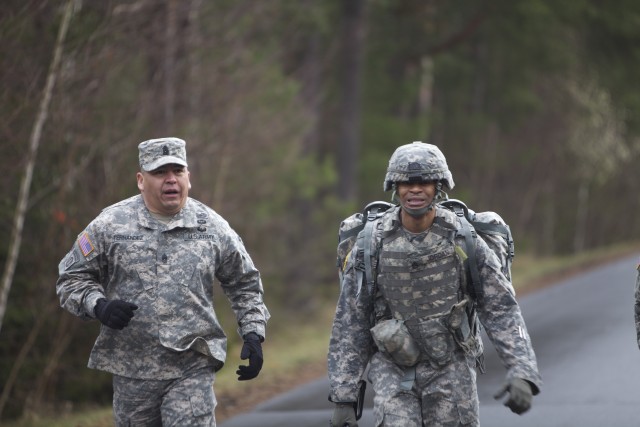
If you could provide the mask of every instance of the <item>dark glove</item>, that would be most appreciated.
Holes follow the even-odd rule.
[[[236,373],[239,375],[238,380],[240,381],[253,379],[253,378],[257,377],[263,365],[263,356],[260,336],[253,332],[249,332],[244,338],[244,343],[242,348],[240,357],[243,360],[249,359],[249,366],[240,365]]]
[[[532,392],[531,385],[525,380],[518,378],[511,378],[500,390],[500,391],[493,396],[497,400],[501,399],[509,391],[509,397],[504,404],[513,412],[519,415],[530,409],[532,402]]]
[[[120,300],[113,300],[109,301],[103,298],[98,300],[94,309],[94,313],[101,323],[111,328],[120,330],[127,326],[134,315],[134,310],[138,309],[137,305]]]
[[[336,405],[330,423],[330,427],[357,427],[356,417],[355,410],[355,405],[352,403],[336,403]]]

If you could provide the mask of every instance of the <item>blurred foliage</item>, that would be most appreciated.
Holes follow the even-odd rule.
[[[187,139],[194,197],[214,207],[239,232],[262,273],[272,320],[268,334],[278,334],[302,319],[311,319],[336,297],[335,245],[339,221],[373,199],[390,199],[381,188],[389,156],[397,146],[417,139],[435,143],[444,151],[457,184],[450,196],[465,200],[474,210],[497,210],[513,228],[518,252],[560,255],[638,239],[639,184],[640,118],[640,3],[630,0],[608,3],[592,0],[558,2],[550,0],[444,1],[368,0],[358,22],[363,29],[361,69],[357,69],[361,90],[357,123],[359,146],[345,164],[357,173],[358,197],[346,200],[337,196],[350,178],[336,156],[349,142],[343,135],[342,107],[347,104],[343,81],[347,9],[343,1],[291,1],[115,0],[100,2],[78,0],[37,159],[20,255],[0,336],[0,382],[6,402],[0,420],[110,401],[110,376],[84,368],[99,325],[74,318],[60,310],[54,290],[58,263],[83,227],[104,207],[136,193],[137,143],[150,138],[172,135]],[[24,172],[29,140],[53,50],[64,0],[4,0],[0,6],[0,82],[0,158],[6,174],[0,186],[0,234],[8,244],[20,179]],[[235,345],[234,318],[220,292],[219,313]],[[7,245],[0,247],[0,259],[6,260]]]

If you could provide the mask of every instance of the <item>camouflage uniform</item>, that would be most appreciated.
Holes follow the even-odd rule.
[[[377,426],[479,426],[476,380],[476,358],[482,350],[479,328],[473,331],[468,341],[457,341],[453,332],[445,327],[450,319],[447,314],[454,304],[466,300],[467,279],[459,249],[465,247],[464,240],[454,232],[461,226],[456,214],[437,207],[435,221],[429,230],[416,235],[406,232],[400,223],[400,206],[388,211],[374,223],[375,230],[370,249],[373,254],[381,238],[383,242],[375,268],[379,275],[374,288],[362,283],[362,255],[365,251],[356,243],[346,263],[330,341],[328,368],[330,383],[330,400],[334,402],[356,402],[357,384],[369,363],[368,378],[375,390],[374,413]],[[512,285],[502,272],[499,259],[481,238],[476,238],[476,259],[484,291],[483,299],[478,302],[478,315],[507,370],[507,378],[520,378],[531,382],[533,394],[538,393],[541,380],[531,343]],[[417,363],[412,367],[401,366],[396,358],[377,348],[370,329],[381,321],[392,318],[403,320],[420,350]],[[449,171],[431,166],[448,185],[453,183]],[[436,323],[441,330],[425,327]]]
[[[637,338],[638,347],[640,348],[640,262],[639,260],[637,269],[638,271],[636,283],[635,288],[635,304],[634,308],[635,314],[635,322],[636,326]]]
[[[129,325],[121,330],[102,326],[89,358],[88,367],[114,373],[114,388],[122,378],[142,380],[164,381],[168,384],[188,377],[194,371],[203,372],[211,389],[214,372],[224,365],[226,354],[226,336],[215,314],[213,302],[213,282],[218,279],[235,312],[241,337],[253,331],[263,338],[269,313],[263,302],[263,290],[260,277],[240,238],[223,218],[201,202],[188,197],[183,208],[166,225],[152,217],[140,194],[108,207],[81,232],[71,250],[60,262],[56,290],[63,308],[85,320],[95,319],[94,308],[99,298],[119,299],[135,304],[139,307]],[[212,392],[203,400],[212,408],[216,403]],[[127,393],[126,386],[122,385],[116,393]],[[200,425],[215,425],[214,419]],[[132,383],[131,388],[133,395],[138,386]],[[198,405],[191,404],[195,416]]]
[[[215,418],[212,410],[216,405],[216,400],[212,386],[214,382],[215,374],[212,367],[195,368],[186,372],[182,377],[169,380],[143,380],[124,377],[115,375],[113,379],[114,391],[114,409],[115,425],[120,426],[131,426],[186,427],[191,426],[196,427],[215,426]]]

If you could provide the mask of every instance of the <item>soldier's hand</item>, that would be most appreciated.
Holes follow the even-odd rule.
[[[531,386],[527,381],[519,378],[512,378],[493,396],[497,400],[501,399],[508,391],[509,397],[504,404],[513,412],[520,415],[530,409],[532,402],[532,398],[533,398]]]
[[[111,328],[120,330],[127,326],[134,315],[134,311],[139,308],[135,304],[119,300],[113,300],[109,301],[103,298],[98,300],[94,309],[94,313],[101,323]]]
[[[353,403],[336,403],[332,418],[331,417],[330,426],[333,427],[357,427],[355,408]]]
[[[244,343],[241,352],[241,359],[244,360],[249,359],[249,365],[247,366],[240,365],[236,373],[239,375],[238,380],[240,381],[252,379],[257,377],[263,365],[263,356],[260,336],[253,332],[249,332],[244,338]]]

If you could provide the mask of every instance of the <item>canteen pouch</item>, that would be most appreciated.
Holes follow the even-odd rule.
[[[417,344],[402,320],[394,319],[389,319],[377,323],[370,331],[373,339],[380,352],[388,355],[399,365],[407,367],[415,365],[420,359],[420,350]]]

